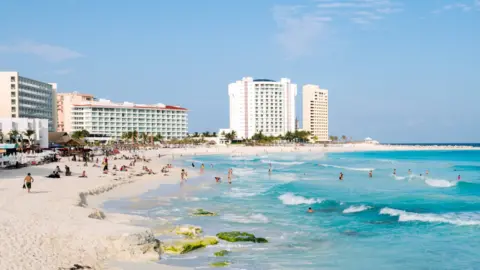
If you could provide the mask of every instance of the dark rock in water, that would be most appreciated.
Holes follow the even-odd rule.
[[[390,224],[397,223],[396,221],[388,220],[380,220],[376,221],[370,221],[367,223],[374,224]]]
[[[102,220],[106,218],[105,214],[101,211],[99,210],[95,210],[95,212],[91,213],[88,217],[90,218]]]
[[[76,264],[74,264],[73,267],[63,268],[59,268],[59,270],[73,270],[88,269],[93,269],[92,267],[84,265]]]
[[[217,238],[230,242],[245,242],[264,243],[268,243],[268,240],[264,238],[259,238],[255,237],[255,235],[249,233],[236,231],[231,231],[233,232],[222,232],[217,234]]]
[[[226,250],[220,250],[222,251],[215,252],[214,255],[218,257],[220,257],[218,256],[222,257],[228,254],[230,252]]]
[[[346,230],[348,231],[344,231],[343,234],[349,236],[358,236],[359,234],[358,232],[354,231]]]

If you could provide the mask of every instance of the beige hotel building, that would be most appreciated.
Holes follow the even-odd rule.
[[[312,137],[316,136],[320,142],[325,142],[329,140],[328,123],[328,90],[324,89],[320,89],[320,87],[316,85],[303,85],[303,130],[308,131],[312,133]]]

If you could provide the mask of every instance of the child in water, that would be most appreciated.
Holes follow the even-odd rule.
[[[339,176],[339,180],[343,180],[343,173],[341,172]]]

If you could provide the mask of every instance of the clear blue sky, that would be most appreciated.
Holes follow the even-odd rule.
[[[245,76],[276,79],[288,77],[298,84],[317,84],[330,90],[330,134],[362,138],[369,136],[384,142],[480,142],[480,135],[480,55],[480,0],[166,0],[121,1],[103,0],[50,0],[40,1],[2,0],[0,47],[0,70],[18,70],[25,76],[58,83],[61,92],[78,91],[118,101],[180,105],[190,109],[190,132],[228,127],[228,105],[227,84]],[[301,118],[301,90],[297,98],[297,115]]]

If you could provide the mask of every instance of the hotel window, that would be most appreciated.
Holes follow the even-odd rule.
[[[13,76],[11,76],[11,82],[15,82],[15,77]]]
[[[11,90],[15,90],[15,84],[11,84]]]

